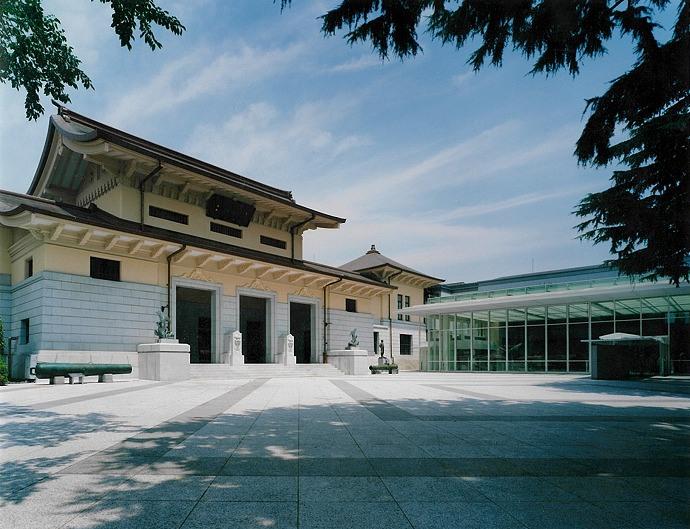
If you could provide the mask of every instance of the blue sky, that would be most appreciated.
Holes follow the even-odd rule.
[[[599,263],[608,256],[607,248],[576,240],[572,210],[585,193],[607,188],[610,171],[579,167],[572,153],[583,123],[584,98],[601,94],[609,81],[626,70],[633,60],[628,42],[613,40],[605,57],[584,63],[581,75],[573,80],[565,72],[550,78],[529,76],[530,62],[508,53],[502,69],[487,68],[475,75],[465,63],[472,47],[458,51],[422,37],[424,52],[414,60],[382,62],[364,45],[350,47],[339,37],[323,39],[317,17],[337,2],[293,2],[293,7],[283,12],[269,0],[207,0],[158,2],[180,18],[188,29],[180,38],[159,32],[164,48],[153,53],[139,41],[131,53],[121,48],[110,27],[109,10],[97,2],[45,1],[46,10],[57,15],[96,89],[71,91],[72,109],[146,138],[261,181],[292,191],[299,203],[349,219],[340,230],[313,230],[305,235],[305,258],[337,266],[358,256],[374,243],[384,254],[427,273],[454,281],[470,281],[512,274]],[[3,85],[0,90],[3,117],[0,127],[0,185],[6,189],[25,193],[34,173],[47,129],[47,114],[35,124],[25,121],[22,95]]]

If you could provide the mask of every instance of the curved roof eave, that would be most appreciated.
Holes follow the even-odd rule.
[[[392,268],[401,272],[419,276],[420,277],[434,281],[442,284],[446,280],[439,278],[433,277],[414,270],[412,269],[400,267],[389,263],[383,263],[378,265],[356,270],[354,271],[358,273],[369,272],[382,268]]]
[[[60,105],[58,109],[60,121],[67,123],[64,116],[91,130],[79,130],[73,127],[68,129],[51,116],[46,144],[35,177],[27,193],[34,194],[46,161],[53,135],[59,124],[60,134],[68,134],[70,139],[81,142],[90,141],[99,138],[138,153],[195,173],[227,185],[231,185],[249,192],[338,224],[346,223],[346,219],[318,211],[296,203],[291,197],[291,193],[262,183],[237,174],[222,168],[135,136],[72,111]]]
[[[11,217],[25,212],[42,214],[60,219],[86,224],[107,229],[112,229],[135,235],[146,235],[175,244],[186,244],[203,249],[216,250],[229,254],[273,264],[292,267],[337,278],[354,281],[385,289],[391,289],[389,285],[376,280],[324,264],[301,260],[296,260],[242,247],[227,244],[194,236],[172,232],[168,230],[147,225],[145,230],[139,229],[138,224],[130,221],[124,221],[101,210],[94,209],[115,222],[119,221],[122,225],[115,225],[111,222],[107,222],[102,218],[81,218],[75,213],[88,215],[90,210],[76,206],[68,206],[75,212],[58,211],[54,208],[64,209],[65,205],[58,204],[51,200],[12,192],[2,191],[3,193],[33,202],[38,202],[42,207],[28,203],[19,203],[16,207],[6,210],[0,210],[0,216]]]

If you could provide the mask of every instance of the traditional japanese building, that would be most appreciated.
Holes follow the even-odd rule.
[[[137,345],[153,341],[159,310],[169,315],[173,332],[180,341],[191,345],[191,363],[220,363],[232,332],[239,330],[243,335],[243,352],[246,363],[276,363],[281,338],[292,333],[298,363],[322,363],[326,352],[346,346],[352,329],[357,329],[361,346],[373,355],[382,339],[388,353],[405,355],[404,367],[415,370],[424,333],[417,318],[397,317],[396,308],[423,302],[424,289],[441,281],[399,265],[374,251],[340,268],[307,261],[302,256],[303,235],[307,230],[339,228],[345,219],[300,205],[289,191],[274,188],[105,125],[63,107],[52,117],[40,162],[27,194],[0,191],[0,317],[5,325],[5,337],[12,338],[13,374],[29,368],[28,357],[44,361],[129,362],[137,369]]]
[[[392,351],[395,361],[404,369],[418,369],[420,364],[420,351],[426,349],[426,322],[424,317],[399,314],[398,310],[426,303],[426,295],[431,287],[439,285],[444,280],[430,276],[399,263],[380,253],[373,244],[365,254],[339,267],[387,284],[395,289],[388,292],[388,300],[382,295],[381,321],[374,325],[374,351],[380,353],[379,348],[382,341],[385,355]]]

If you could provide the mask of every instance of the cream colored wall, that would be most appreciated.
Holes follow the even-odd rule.
[[[26,261],[31,258],[33,261],[33,273],[35,274],[45,269],[46,262],[44,245],[38,241],[27,231],[20,229],[13,229],[11,236],[11,246],[14,246],[14,255],[10,256],[8,251],[7,257],[9,261],[9,272],[11,275],[11,283],[15,284],[26,279]]]
[[[424,303],[424,289],[419,287],[412,286],[402,282],[396,281],[394,277],[390,285],[397,287],[397,290],[391,294],[391,300],[390,304],[391,312],[391,318],[396,321],[397,317],[397,295],[400,294],[404,296],[410,296],[410,306],[420,305]],[[409,321],[416,322],[421,322],[422,318],[415,316],[411,316]]]
[[[90,276],[90,256],[121,261],[121,281],[165,286],[167,282],[167,269],[165,264],[157,262],[89,250],[85,250],[51,244],[44,244],[46,260],[45,270],[86,276]]]
[[[167,286],[167,262],[133,258],[121,255],[81,249],[54,244],[44,243],[33,252],[35,272],[45,270],[86,276],[90,275],[90,256],[117,260],[121,262],[121,280],[125,281],[163,286]],[[177,277],[186,277],[195,272],[211,282],[223,285],[223,295],[235,296],[238,288],[262,288],[276,293],[279,302],[287,302],[290,295],[299,295],[323,299],[323,288],[304,289],[299,285],[293,285],[265,279],[258,280],[225,272],[194,268],[183,263],[172,265],[172,276]],[[356,297],[358,312],[372,314],[376,317],[380,317],[380,296],[371,299]],[[345,310],[345,300],[346,296],[329,293],[328,307]],[[23,258],[13,263],[13,274],[23,278]]]
[[[203,208],[174,199],[150,193],[144,193],[144,222],[149,225],[155,226],[170,230],[247,248],[285,257],[291,257],[291,239],[289,231],[285,231],[251,222],[248,227],[241,227],[207,217]],[[126,186],[120,185],[94,201],[98,207],[119,217],[136,222],[140,222],[140,199],[138,190]],[[190,224],[185,225],[148,215],[149,204],[155,206],[188,215]],[[242,231],[242,238],[237,238],[209,231],[211,221],[227,225]],[[287,242],[285,250],[266,245],[260,242],[261,234]],[[295,258],[302,259],[302,236],[295,234]]]
[[[345,299],[357,299],[357,313],[367,313],[379,317],[380,307],[379,297],[369,298],[346,294],[342,294],[329,292],[328,297],[328,308],[331,308],[341,310],[346,310],[346,306]]]
[[[11,273],[11,263],[9,253],[9,249],[12,244],[13,236],[11,228],[0,226],[0,274],[6,274]]]

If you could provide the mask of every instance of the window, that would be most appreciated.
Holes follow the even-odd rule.
[[[265,245],[266,245],[281,249],[286,249],[287,245],[285,241],[262,235],[260,238],[260,242]]]
[[[404,296],[404,307],[406,308],[410,307],[410,296],[406,296],[408,295]],[[405,315],[405,321],[410,321],[410,315]]]
[[[375,354],[379,354],[379,332],[375,331],[373,334],[374,340],[374,352]]]
[[[114,281],[120,281],[120,261],[91,257],[90,262],[90,276],[93,278]]]
[[[399,338],[400,340],[400,348],[399,355],[412,355],[412,335],[408,334],[400,334]]]
[[[29,338],[30,320],[27,318],[21,320],[20,333],[20,343],[25,344],[29,344]]]
[[[28,258],[25,262],[25,278],[29,278],[33,276],[33,258]]]
[[[356,313],[357,311],[357,303],[356,299],[354,299],[346,298],[345,303],[345,309],[347,312],[351,312]]]
[[[161,208],[154,206],[149,206],[149,216],[155,217],[174,222],[187,225],[188,223],[188,215],[183,214],[173,211]]]
[[[403,296],[402,294],[398,294],[397,297],[397,307],[398,309],[402,309],[403,307]],[[397,317],[397,319],[402,321],[403,320],[403,316],[402,314],[398,314]]]
[[[242,238],[242,231],[239,229],[221,224],[214,222],[210,222],[210,231],[213,232],[230,236],[238,238]]]

